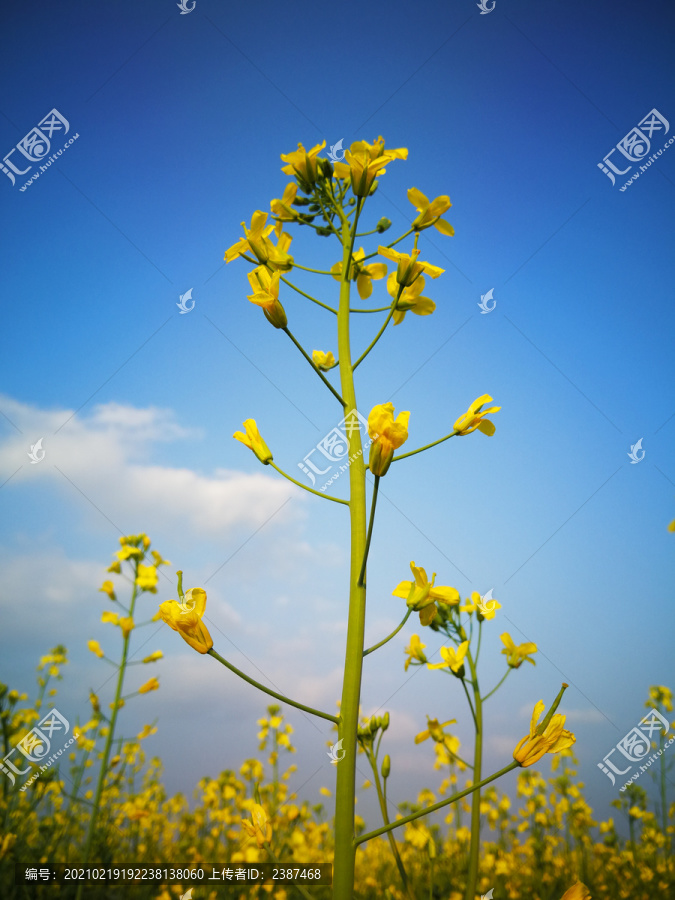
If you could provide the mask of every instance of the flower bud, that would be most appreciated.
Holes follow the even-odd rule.
[[[379,233],[383,233],[391,227],[392,223],[388,218],[384,217],[379,220],[376,226],[376,231]]]
[[[329,179],[333,177],[334,171],[333,167],[331,163],[328,159],[318,159],[318,168],[324,176]]]
[[[391,767],[391,762],[390,757],[388,754],[384,757],[381,769],[381,774],[384,779],[388,778],[390,773]]]
[[[381,720],[381,726],[383,731],[386,731],[388,729],[390,721],[390,715],[388,711],[386,711]]]

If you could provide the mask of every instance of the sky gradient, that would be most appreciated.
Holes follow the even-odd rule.
[[[429,230],[420,237],[423,258],[446,270],[424,290],[438,307],[430,318],[412,316],[388,331],[358,371],[357,398],[362,414],[386,401],[411,412],[408,450],[442,437],[476,397],[488,392],[501,407],[491,439],[477,432],[395,465],[383,481],[370,559],[366,643],[375,643],[395,627],[406,610],[391,593],[414,561],[463,593],[492,591],[503,607],[484,628],[482,683],[491,687],[504,673],[499,634],[538,643],[537,667],[522,666],[487,705],[486,772],[507,764],[538,699],[549,702],[567,681],[564,706],[596,819],[606,819],[618,793],[596,765],[642,716],[649,684],[675,685],[672,646],[675,491],[672,339],[675,149],[669,148],[623,192],[621,187],[640,167],[617,152],[610,158],[627,173],[613,184],[597,165],[653,109],[669,124],[652,135],[651,154],[675,134],[672,45],[675,17],[671,4],[500,1],[484,16],[473,2],[364,5],[228,5],[202,0],[185,16],[172,2],[24,3],[4,7],[0,145],[3,157],[54,108],[69,122],[68,136],[53,135],[53,151],[79,136],[36,181],[20,190],[39,165],[12,181],[0,172],[3,312],[0,400],[0,507],[2,511],[0,681],[32,693],[37,659],[56,643],[66,644],[71,658],[55,705],[70,720],[89,718],[89,687],[106,697],[111,672],[85,648],[92,637],[116,658],[120,634],[99,621],[107,599],[98,591],[121,535],[144,531],[169,561],[157,597],[144,596],[148,617],[175,594],[175,569],[208,592],[207,620],[218,651],[253,676],[296,699],[332,712],[340,693],[347,619],[348,527],[344,508],[305,494],[268,469],[231,437],[245,418],[255,418],[280,467],[302,479],[298,464],[340,419],[339,407],[291,344],[247,299],[249,263],[222,259],[256,209],[266,210],[288,181],[279,157],[297,147],[384,137],[389,147],[408,147],[408,161],[391,163],[364,215],[370,229],[384,215],[393,221],[387,243],[401,235],[415,216],[406,189],[451,197],[452,238]],[[145,741],[146,752],[163,757],[167,790],[191,794],[199,777],[235,767],[257,752],[256,730],[268,700],[157,623],[136,636],[135,655],[161,649],[160,690],[126,705],[121,733],[131,735],[157,717],[158,734]],[[363,713],[390,710],[391,802],[407,800],[440,783],[431,745],[412,743],[430,717],[453,719],[466,752],[471,745],[470,716],[458,684],[426,669],[403,670],[403,649],[420,627],[414,616],[395,639],[365,660]],[[287,709],[298,751],[291,788],[316,803],[320,786],[335,787],[325,743],[334,737],[327,724]],[[336,350],[335,318],[287,290],[281,295],[293,332],[307,349]],[[291,227],[295,260],[322,270],[339,259],[337,242]],[[297,272],[296,284],[335,305],[339,286],[331,279]],[[355,316],[352,347],[365,348],[385,316]],[[380,821],[368,791],[357,810],[376,828]],[[371,306],[388,303],[384,281],[375,283]],[[182,316],[176,303],[191,288],[195,307]],[[45,459],[33,465],[26,454],[40,438]],[[497,306],[486,315],[477,304],[490,289]],[[428,631],[422,638],[433,656],[442,641]],[[633,464],[628,451],[641,438],[644,458]],[[344,498],[346,476],[329,488]]]

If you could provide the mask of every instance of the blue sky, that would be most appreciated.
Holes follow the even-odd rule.
[[[367,642],[373,644],[395,627],[405,610],[390,593],[415,561],[464,594],[491,589],[504,608],[485,626],[483,683],[490,687],[504,672],[499,633],[538,643],[537,666],[518,669],[488,706],[487,771],[507,763],[539,697],[549,701],[566,680],[565,709],[596,818],[606,818],[617,793],[596,764],[641,717],[649,684],[673,685],[672,630],[673,537],[665,528],[675,516],[672,263],[675,150],[664,153],[623,192],[638,162],[613,186],[597,165],[654,108],[670,125],[652,136],[654,153],[675,128],[671,53],[674,15],[668,3],[498,2],[486,16],[471,2],[332,6],[293,3],[252,8],[201,0],[184,16],[174,2],[25,4],[3,8],[4,51],[0,135],[3,157],[53,108],[68,121],[72,146],[22,192],[37,165],[13,184],[1,173],[4,313],[0,394],[3,629],[0,680],[30,691],[36,659],[59,641],[72,657],[57,705],[69,719],[88,717],[88,689],[110,691],[109,672],[85,647],[95,637],[115,657],[118,634],[99,623],[106,599],[97,591],[121,534],[145,531],[186,580],[209,591],[208,620],[220,654],[298,700],[332,711],[340,690],[346,630],[347,522],[342,507],[305,494],[263,467],[230,435],[253,416],[282,469],[302,478],[297,464],[338,421],[339,408],[283,334],[246,300],[248,263],[222,260],[252,214],[284,191],[279,155],[303,145],[385,137],[388,146],[409,148],[409,159],[391,164],[365,214],[369,227],[387,215],[393,241],[415,217],[405,193],[413,185],[432,197],[449,193],[454,237],[425,232],[422,258],[447,270],[426,288],[438,309],[390,329],[357,373],[360,410],[388,401],[411,412],[409,450],[445,435],[474,398],[488,392],[500,406],[494,438],[475,433],[396,465],[383,481],[370,561]],[[138,654],[161,648],[160,691],[126,706],[127,734],[158,716],[159,731],[145,747],[163,757],[168,790],[190,793],[199,777],[237,766],[256,751],[256,723],[268,701],[162,626],[138,634]],[[391,710],[392,800],[401,801],[439,783],[430,746],[412,744],[430,717],[458,719],[457,732],[468,750],[471,723],[458,686],[427,670],[403,670],[404,648],[415,629],[412,618],[396,639],[365,661],[363,711]],[[293,787],[314,802],[335,777],[324,750],[331,730],[290,710],[298,749]],[[282,295],[290,326],[307,349],[336,350],[335,318],[289,293]],[[335,243],[292,228],[294,257],[305,266],[328,267],[340,257]],[[335,303],[337,282],[300,272],[295,283]],[[382,318],[362,316],[354,323],[353,347],[366,347]],[[147,607],[176,595],[168,576]],[[196,307],[182,316],[175,304],[189,288]],[[42,437],[45,459],[33,466],[26,453]],[[484,316],[477,303],[491,289],[497,306]],[[633,465],[627,452],[641,438],[645,457]],[[385,282],[378,282],[372,305],[386,304]],[[367,793],[358,810],[378,822]],[[430,654],[442,643],[428,635]]]

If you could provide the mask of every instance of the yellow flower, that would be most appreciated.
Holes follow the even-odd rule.
[[[258,846],[262,848],[266,842],[269,843],[272,838],[272,829],[264,809],[261,805],[256,803],[253,807],[251,814],[252,821],[242,820],[242,825],[249,835],[256,838]]]
[[[121,561],[131,558],[141,559],[144,555],[143,551],[132,545],[123,543],[121,550],[116,553],[117,558]]]
[[[542,723],[538,725],[538,720],[545,708],[544,701],[540,700],[535,706],[532,716],[529,735],[520,740],[513,752],[513,757],[523,767],[529,766],[539,761],[545,753],[556,753],[571,746],[576,740],[575,735],[563,728],[566,719],[565,715],[559,714],[551,715],[559,703],[563,692],[567,685],[563,685],[563,689],[559,694],[554,704]]]
[[[98,592],[105,592],[113,602],[117,599],[113,588],[113,583],[109,580],[105,580]]]
[[[419,296],[424,288],[425,278],[421,276],[409,287],[403,288],[393,313],[394,325],[398,325],[404,320],[406,312],[410,311],[416,315],[424,316],[432,314],[437,306],[430,298]],[[398,298],[399,288],[395,273],[391,273],[387,281],[387,290],[394,299]]]
[[[87,644],[89,650],[100,658],[104,657],[104,652],[101,648],[98,641],[94,640],[89,640]]]
[[[117,574],[121,573],[121,564],[119,560],[115,560],[107,569],[106,572],[117,573]]]
[[[484,603],[482,598],[479,592],[474,591],[464,604],[459,607],[460,612],[466,612],[470,615],[475,611],[483,619],[492,620],[497,610],[501,608],[501,604],[495,599],[488,598],[487,602]]]
[[[126,639],[135,626],[134,621],[132,617],[120,617],[118,623],[122,630],[123,636]]]
[[[266,225],[268,214],[258,209],[252,216],[251,229],[247,229],[245,221],[241,223],[245,233],[245,237],[240,239],[226,251],[224,258],[227,264],[248,251],[253,253],[261,264],[268,264],[271,268],[286,272],[293,267],[293,260],[287,252],[292,239],[290,235],[283,233],[277,234],[278,239],[276,248],[268,237],[274,229],[274,224]]]
[[[317,144],[311,150],[306,151],[302,143],[298,143],[298,150],[285,154],[281,154],[281,160],[288,164],[282,168],[282,172],[288,175],[292,175],[296,177],[304,190],[310,189],[317,180],[317,155],[326,145],[325,139],[321,144]]]
[[[238,431],[233,434],[233,437],[238,440],[253,451],[256,456],[263,464],[267,465],[274,458],[271,452],[260,435],[256,423],[254,419],[249,419],[244,421],[245,434]]]
[[[535,665],[534,659],[529,659],[530,655],[537,652],[537,645],[531,642],[526,642],[516,646],[509,634],[505,632],[500,636],[505,648],[500,652],[506,655],[508,666],[512,668],[519,668],[523,661],[527,661]]]
[[[448,586],[435,586],[436,573],[433,574],[431,582],[429,582],[424,568],[415,566],[414,560],[410,566],[415,582],[405,581],[401,582],[392,593],[396,596],[406,599],[407,606],[419,612],[421,625],[428,625],[435,617],[437,613],[436,602],[453,605],[459,601],[459,594],[456,589]]]
[[[675,532],[675,520],[674,520],[669,524],[668,529],[671,532]]]
[[[469,646],[468,640],[461,643],[455,651],[455,647],[443,647],[439,649],[444,662],[433,664],[427,662],[427,668],[431,670],[435,669],[450,668],[452,672],[462,678],[461,672],[466,654]]]
[[[138,693],[142,694],[150,692],[159,689],[160,685],[158,679],[154,677],[150,679],[138,689]]]
[[[284,309],[278,298],[280,273],[278,271],[271,274],[265,266],[259,266],[247,275],[254,293],[246,298],[254,304],[262,307],[267,320],[277,328],[285,328],[287,324],[287,317]]]
[[[205,591],[200,588],[192,588],[185,593],[185,605],[189,607],[194,603],[193,609],[186,610],[174,600],[163,602],[159,608],[162,619],[174,630],[178,632],[188,644],[200,653],[205,654],[213,647],[213,641],[202,620],[205,610],[207,596]]]
[[[655,708],[662,704],[668,712],[673,712],[673,702],[672,704],[673,695],[671,690],[665,686],[654,685],[649,688],[649,699],[645,704],[646,707]]]
[[[312,359],[317,368],[322,371],[327,371],[333,368],[337,364],[333,354],[331,351],[325,352],[317,350],[312,351]]]
[[[360,298],[364,300],[369,298],[372,293],[372,280],[378,280],[384,278],[387,273],[387,265],[384,263],[374,263],[363,266],[362,261],[365,257],[365,250],[361,248],[353,254],[352,263],[349,276],[351,280],[356,280],[357,288]],[[341,261],[334,264],[331,268],[331,273],[334,279],[338,281],[342,281],[342,263]]]
[[[89,696],[90,702],[92,706],[93,712],[98,715],[100,712],[100,706],[98,696],[94,692],[90,690]]]
[[[273,199],[270,205],[272,215],[278,219],[275,229],[277,236],[281,233],[284,222],[290,222],[297,221],[299,214],[292,206],[297,194],[297,185],[291,181],[285,188],[281,199]]]
[[[146,664],[152,662],[157,661],[163,658],[163,654],[162,651],[156,651],[146,657],[141,661]]]
[[[492,401],[492,397],[486,394],[476,399],[471,405],[466,413],[459,417],[454,424],[453,428],[461,436],[466,435],[477,429],[489,436],[493,435],[495,431],[494,423],[489,420],[484,420],[483,417],[489,414],[499,411],[502,407],[491,407],[484,410],[480,408],[486,403]]]
[[[560,900],[591,900],[592,895],[586,886],[580,882],[576,882],[571,888],[566,891]]]
[[[389,150],[384,149],[384,140],[381,136],[372,144],[362,141],[353,142],[349,150],[345,151],[345,162],[338,162],[334,164],[335,178],[343,179],[349,176],[351,180],[352,191],[356,196],[365,197],[370,194],[375,178],[380,175],[385,174],[387,165],[395,159],[407,159],[408,152],[406,148],[401,148]]]
[[[373,440],[370,446],[369,459],[369,467],[372,475],[383,476],[387,471],[393,458],[394,450],[399,448],[408,438],[408,424],[410,412],[400,412],[395,421],[393,416],[394,410],[393,403],[389,403],[377,405],[372,409],[368,418],[368,427],[369,435]]]
[[[410,254],[401,253],[390,248],[378,245],[378,253],[386,258],[397,263],[396,281],[403,286],[410,286],[421,274],[426,273],[433,278],[439,277],[445,270],[426,262],[417,261],[421,251],[414,247]]]
[[[155,561],[155,566],[159,566],[163,564],[166,565],[171,565],[170,561],[163,559],[160,554],[156,551],[152,549],[151,554]]]
[[[118,625],[120,618],[118,614],[108,611],[102,613],[101,623],[108,623]]]
[[[427,716],[428,729],[425,731],[417,735],[414,740],[416,744],[423,742],[430,737],[437,743],[445,743],[445,741],[448,736],[443,733],[443,728],[448,725],[456,723],[456,720],[449,720],[441,724],[440,725],[437,719],[431,719]]]
[[[426,656],[423,652],[426,645],[420,642],[419,636],[414,633],[411,637],[409,646],[405,648],[405,653],[409,655],[405,662],[405,671],[407,671],[409,666],[413,660],[416,660],[423,664],[427,662]]]
[[[147,566],[139,563],[136,580],[136,584],[141,590],[156,593],[157,591],[156,587],[158,579],[157,569],[155,565]]]
[[[137,740],[142,740],[151,735],[157,733],[157,728],[146,724],[141,732],[137,736]]]
[[[419,214],[411,225],[415,231],[420,231],[433,225],[440,232],[448,236],[454,235],[454,228],[447,222],[439,217],[451,207],[450,197],[443,195],[430,202],[422,192],[413,187],[408,190],[407,195],[409,200],[415,207]]]

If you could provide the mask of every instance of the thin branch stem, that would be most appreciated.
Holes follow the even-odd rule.
[[[283,276],[280,276],[280,280],[297,292],[306,298],[323,308],[331,312],[337,316],[337,310],[313,297],[300,289]]]
[[[399,625],[384,639],[363,652],[364,657],[382,646],[392,639],[403,627],[413,611],[410,607],[405,616]]]
[[[356,846],[366,841],[379,836],[428,814],[436,811],[454,802],[483,787],[521,765],[515,760],[507,766],[480,782],[448,798],[401,819],[397,819],[395,822],[355,838],[354,842]]]
[[[370,516],[364,553],[361,569],[358,582],[358,586],[364,586],[364,582],[365,574],[371,541],[379,486],[380,476],[375,476],[373,492],[372,496]]]
[[[222,664],[251,685],[273,697],[296,708],[333,722],[337,725],[339,722],[338,718],[332,715],[302,704],[270,689],[248,676],[232,664],[219,655],[212,647],[208,653]]]
[[[389,310],[389,313],[378,333],[371,343],[353,365],[352,369],[354,371],[370,352],[374,347],[384,332],[393,315],[395,309],[396,303],[393,303]],[[399,287],[399,294],[401,292]]]
[[[294,336],[288,327],[284,327],[283,330],[289,337],[302,354],[307,361],[323,382],[340,403],[343,408],[346,408],[346,403],[331,384],[309,356],[301,345]]]
[[[392,462],[403,459],[424,451],[445,441],[459,433],[454,430],[451,433],[442,438],[428,444],[415,450],[393,457]]]
[[[488,694],[483,697],[483,703],[487,701],[498,689],[503,683],[510,673],[512,668],[508,667],[506,672],[498,683]]]
[[[349,501],[339,498],[332,497],[327,494],[323,493],[312,488],[308,487],[295,479],[282,470],[271,460],[270,460],[269,464],[284,477],[299,487],[324,499],[343,504],[349,506]]]

